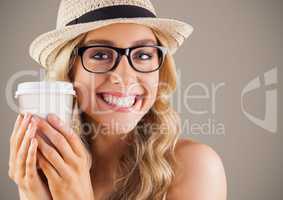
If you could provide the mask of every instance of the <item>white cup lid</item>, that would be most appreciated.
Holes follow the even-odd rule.
[[[73,88],[73,84],[69,82],[63,81],[40,81],[36,82],[24,82],[17,85],[17,90],[15,94],[15,98],[16,98],[20,95],[27,94],[36,94],[40,92],[47,93],[56,93],[67,94],[76,95],[75,91]]]

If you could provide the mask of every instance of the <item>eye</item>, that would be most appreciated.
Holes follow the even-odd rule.
[[[97,52],[91,57],[97,60],[102,60],[109,59],[110,58],[109,54],[108,54],[101,52]]]
[[[135,54],[134,58],[137,58],[141,60],[147,60],[152,58],[152,55],[149,53],[143,52],[139,52]]]

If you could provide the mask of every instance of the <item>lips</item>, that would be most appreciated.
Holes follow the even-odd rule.
[[[106,95],[111,95],[115,97],[120,97],[120,98],[122,97],[135,96],[136,100],[138,99],[142,99],[143,98],[143,94],[139,93],[129,93],[129,94],[118,92],[97,92],[96,94],[100,96],[105,94]]]
[[[112,106],[116,108],[126,109],[131,108],[135,106],[138,100],[143,99],[143,95],[139,93],[135,93],[127,94],[119,92],[100,92],[96,93],[96,94],[101,101],[102,99],[102,101],[110,106]],[[105,96],[109,95],[108,96],[110,95],[114,97],[115,98],[127,98],[127,97],[129,98],[134,96],[135,99],[134,102],[130,107],[126,106],[119,106],[109,102],[110,101],[106,101]]]
[[[130,93],[126,94],[128,93],[114,92],[97,92],[97,94],[106,94],[111,95],[116,97],[120,97],[135,96],[142,96],[142,94],[138,93]]]

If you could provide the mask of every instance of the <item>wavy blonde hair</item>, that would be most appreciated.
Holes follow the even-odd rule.
[[[131,199],[144,200],[148,199],[161,200],[165,198],[166,192],[173,180],[175,174],[174,171],[177,161],[174,152],[175,146],[180,134],[180,120],[179,116],[170,104],[168,97],[173,93],[176,88],[176,82],[177,76],[173,57],[168,53],[165,58],[163,65],[159,71],[160,83],[166,83],[164,87],[159,87],[157,93],[156,101],[152,107],[143,117],[139,122],[134,130],[128,134],[134,139],[128,152],[123,155],[119,167],[122,175],[115,183],[115,190],[109,195],[108,200],[126,200]],[[46,74],[45,79],[50,80],[60,80],[73,82],[73,75],[68,68],[73,63],[72,53],[74,48],[83,41],[86,34],[83,34],[65,44],[63,48],[56,53],[54,61],[50,66]],[[80,135],[88,147],[91,143],[90,137],[84,137],[82,133],[82,124],[84,120],[78,113],[79,106],[76,99],[74,99],[73,129]],[[159,43],[166,47],[166,40],[158,33],[153,30]],[[158,128],[152,129],[146,127],[153,125]],[[91,138],[98,134],[92,131]],[[145,127],[140,129],[136,127]]]

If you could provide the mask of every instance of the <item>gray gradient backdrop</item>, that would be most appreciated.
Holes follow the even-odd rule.
[[[178,69],[181,73],[178,91],[175,95],[173,101],[184,122],[194,123],[194,130],[184,127],[182,136],[196,139],[213,147],[222,158],[226,171],[228,182],[228,199],[235,200],[264,200],[268,199],[277,200],[283,199],[283,164],[282,107],[282,81],[283,53],[283,4],[282,0],[187,0],[170,1],[166,0],[153,1],[160,16],[165,17],[169,16],[191,23],[195,29],[192,35],[179,50],[175,56]],[[8,106],[5,91],[6,85],[11,76],[20,70],[38,70],[37,65],[28,55],[28,45],[39,33],[54,29],[59,1],[43,1],[27,0],[23,1],[7,0],[0,0],[0,27],[1,36],[0,40],[1,72],[0,76],[1,86],[1,131],[0,150],[1,154],[0,171],[0,200],[18,199],[17,187],[8,177],[9,138],[17,114]],[[258,118],[263,119],[266,111],[265,106],[265,90],[278,91],[278,107],[272,114],[270,122],[278,120],[277,132],[273,133],[260,127],[248,119],[241,110],[241,91],[250,81],[259,76],[260,83],[264,86],[263,74],[273,69],[277,69],[277,83],[254,90],[245,96],[244,107],[247,112]],[[186,98],[186,90],[191,85],[190,95],[209,95],[205,98],[191,99]],[[206,114],[196,114],[189,111],[188,107],[194,110],[205,110]],[[198,124],[211,130],[199,132],[195,129]],[[223,133],[213,131],[213,126],[226,128]],[[16,81],[37,80],[37,78],[26,76]],[[213,90],[219,83],[223,85],[217,90],[215,99],[212,95]],[[276,98],[267,107],[276,105]],[[193,84],[201,84],[202,87],[197,87]],[[214,122],[209,126],[209,120]],[[215,113],[212,109],[213,104],[215,108]]]

